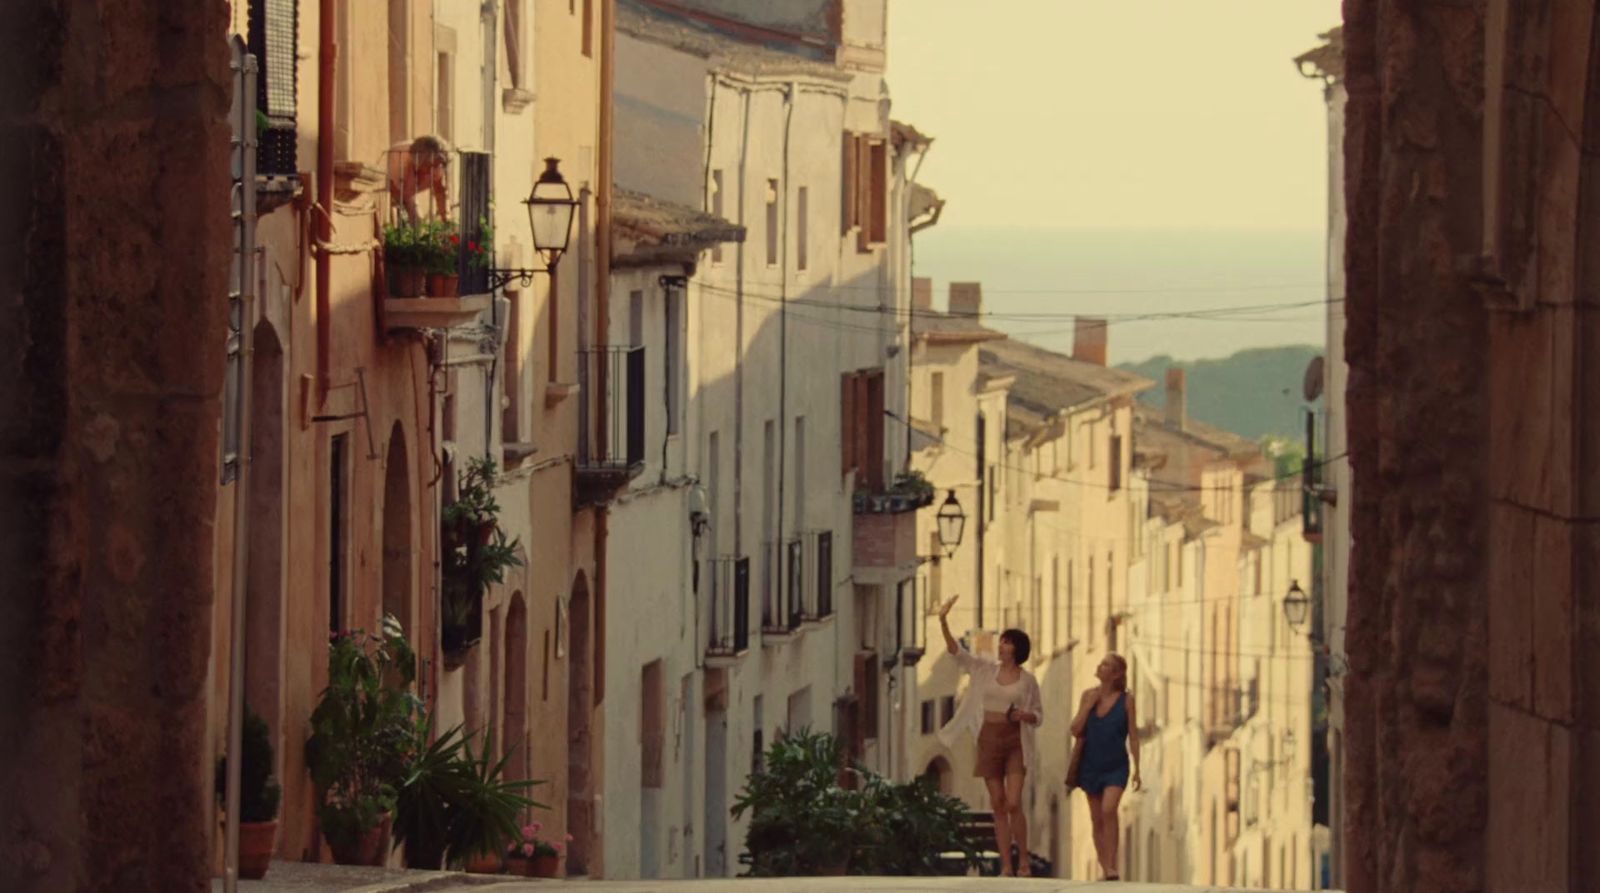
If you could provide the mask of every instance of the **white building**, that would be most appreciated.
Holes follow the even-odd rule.
[[[850,0],[839,17],[817,17],[795,1],[730,12],[723,3],[623,1],[617,8],[615,177],[619,190],[617,236],[609,328],[645,346],[645,387],[651,391],[645,470],[611,509],[605,670],[609,683],[600,727],[642,732],[606,737],[600,816],[607,877],[727,876],[739,873],[745,828],[728,813],[747,774],[777,734],[802,727],[838,732],[866,766],[888,772],[887,722],[897,600],[916,571],[915,554],[894,551],[857,562],[854,505],[891,488],[905,455],[907,432],[885,419],[904,416],[907,252],[913,192],[904,181],[909,157],[926,149],[926,138],[890,124],[883,76],[883,0]],[[753,26],[781,36],[760,45],[740,40]],[[667,366],[649,357],[655,345],[683,361]],[[651,235],[651,217],[677,220]],[[697,255],[689,269],[668,249]],[[661,536],[662,530],[699,530],[683,538]]]

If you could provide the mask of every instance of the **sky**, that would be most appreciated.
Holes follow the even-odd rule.
[[[1321,229],[1326,225],[1326,130],[1320,83],[1302,78],[1291,61],[1341,20],[1337,0],[889,0],[888,74],[895,117],[936,138],[917,178],[948,200],[941,226],[1260,229]]]

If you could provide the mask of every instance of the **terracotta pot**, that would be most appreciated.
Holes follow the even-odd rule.
[[[508,855],[506,859],[506,870],[508,874],[526,877],[534,877],[533,859],[518,855]]]
[[[559,856],[545,854],[536,856],[532,860],[533,876],[545,878],[558,878]]]
[[[459,297],[459,276],[455,274],[428,274],[427,279],[427,293],[429,297],[450,298]]]
[[[388,274],[389,297],[402,298],[414,298],[424,295],[426,283],[426,273],[422,268],[406,266],[389,267]]]
[[[500,874],[504,867],[503,859],[498,855],[491,853],[489,854],[477,854],[468,858],[465,864],[465,869],[468,873],[479,874]]]
[[[345,865],[380,866],[385,864],[387,853],[387,846],[392,820],[391,814],[385,813],[379,824],[370,829],[358,840],[352,844],[336,846],[329,840],[329,845],[336,863]]]
[[[239,876],[244,879],[259,880],[265,876],[275,848],[275,840],[278,822],[274,821],[257,823],[241,822],[239,829]]]

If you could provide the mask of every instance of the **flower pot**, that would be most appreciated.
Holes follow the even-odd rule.
[[[411,266],[397,266],[389,268],[388,275],[390,296],[398,298],[414,298],[424,295],[426,284],[426,273],[423,268]]]
[[[354,841],[342,841],[337,845],[330,839],[329,844],[336,863],[345,865],[380,866],[384,865],[387,852],[387,843],[392,821],[391,814],[385,813],[380,823],[367,831]]]
[[[427,293],[429,297],[450,298],[459,297],[459,276],[455,274],[429,274],[427,278]]]
[[[257,880],[263,878],[266,873],[275,848],[275,840],[278,822],[275,820],[267,822],[241,822],[239,828],[239,842],[238,865],[239,877],[246,879]]]
[[[504,867],[503,859],[497,854],[490,853],[488,854],[475,854],[466,860],[465,869],[468,873],[479,874],[500,874]]]
[[[532,860],[532,877],[553,878],[558,877],[559,861],[559,856],[547,854],[536,855]]]
[[[534,877],[533,861],[531,858],[519,855],[507,855],[505,866],[508,874],[525,877]]]

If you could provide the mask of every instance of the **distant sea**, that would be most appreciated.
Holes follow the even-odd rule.
[[[1019,339],[1064,352],[1071,351],[1073,323],[1066,315],[1103,315],[1109,318],[1109,362],[1132,363],[1162,354],[1182,360],[1226,357],[1244,348],[1325,344],[1325,236],[1320,230],[1092,229],[949,226],[940,224],[915,236],[914,272],[934,279],[935,307],[944,308],[949,281],[981,281],[989,324]]]

